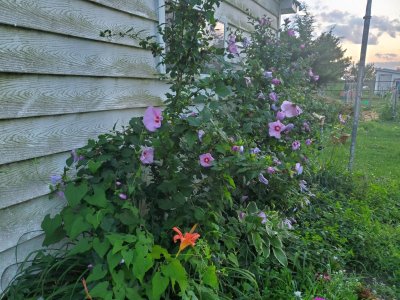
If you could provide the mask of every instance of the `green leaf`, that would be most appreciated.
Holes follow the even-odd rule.
[[[133,265],[133,271],[136,278],[142,283],[145,273],[153,266],[154,262],[154,261],[150,255],[146,256],[145,257],[143,253],[138,253],[138,251],[134,251],[136,252],[136,257],[134,254]]]
[[[201,119],[197,117],[188,117],[187,120],[190,126],[197,127],[201,125]]]
[[[247,211],[250,213],[248,214],[256,214],[260,211],[259,210],[255,202],[251,201],[251,203],[250,201],[247,207]]]
[[[93,187],[94,193],[93,195],[89,195],[84,198],[85,201],[90,204],[94,206],[102,208],[106,208],[108,204],[108,203],[105,192],[102,186],[99,186],[97,185]]]
[[[228,182],[231,187],[236,188],[236,187],[235,183],[233,179],[230,175],[226,174],[224,174],[224,177],[227,182]]]
[[[66,186],[65,191],[65,195],[68,202],[71,207],[73,207],[77,205],[82,199],[86,194],[88,191],[88,187],[87,183],[83,183],[76,185],[74,183],[70,183]]]
[[[190,150],[193,149],[193,148],[198,141],[198,137],[196,133],[191,132],[187,132],[184,136],[184,140],[188,146],[188,147]]]
[[[111,245],[108,240],[106,240],[100,241],[99,238],[95,238],[93,241],[93,247],[97,254],[102,258],[104,257],[104,256],[110,248]]]
[[[123,209],[121,213],[115,215],[115,218],[119,219],[124,225],[132,225],[130,226],[138,225],[140,222],[139,216],[139,212],[137,208],[135,207],[133,207],[129,209]]]
[[[264,253],[263,254],[263,258],[267,259],[270,255],[270,247],[271,249],[270,241],[268,239],[264,239],[263,242],[264,244],[263,249]]]
[[[197,222],[198,221],[203,221],[205,217],[205,213],[203,209],[197,207],[194,212],[194,216]]]
[[[159,300],[167,288],[169,283],[169,279],[168,278],[163,276],[160,272],[156,272],[152,279],[152,286],[151,293],[152,291],[151,299],[154,300]]]
[[[107,270],[104,270],[102,265],[100,264],[96,264],[98,265],[95,265],[90,274],[87,278],[86,281],[88,283],[95,281],[97,281],[105,277],[107,273]]]
[[[64,227],[67,234],[71,239],[75,239],[78,235],[85,231],[89,230],[91,226],[85,221],[81,215],[67,214],[69,215],[64,215]]]
[[[46,215],[41,225],[41,226],[45,233],[45,238],[42,245],[47,246],[53,244],[61,240],[65,237],[65,233],[62,227],[62,217],[58,214],[53,219],[49,216],[51,215]]]
[[[215,87],[215,91],[218,96],[222,98],[226,97],[231,94],[231,90],[221,81],[217,82]]]
[[[126,292],[126,291],[124,287],[120,285],[116,286],[114,286],[113,289],[114,295],[113,299],[127,299],[125,298]]]
[[[96,212],[94,213],[96,214],[87,214],[86,217],[86,221],[93,226],[94,229],[97,229],[99,226],[102,220],[105,213],[104,210],[100,210]]]
[[[126,291],[126,298],[128,299],[141,300],[144,298],[142,298],[137,290],[133,288],[126,288],[125,293]]]
[[[161,259],[161,255],[163,255],[167,260],[171,258],[171,256],[166,249],[158,245],[154,245],[150,254],[153,259]]]
[[[123,250],[122,249],[121,254],[124,260],[126,265],[128,266],[132,263],[134,252],[129,249],[127,250]]]
[[[214,266],[208,266],[203,274],[202,281],[203,279],[204,284],[206,284],[210,286],[215,289],[218,288],[218,279],[216,273],[216,267]]]
[[[137,238],[136,236],[129,234],[111,233],[106,236],[106,237],[110,242],[111,244],[116,245],[114,244],[119,244],[123,242],[130,243],[136,242]]]
[[[228,200],[229,203],[232,208],[233,202],[233,200],[231,194],[225,185],[223,188],[224,193],[224,197],[227,201]]]
[[[107,255],[107,260],[110,272],[120,263],[122,259],[122,255],[120,253],[112,254],[111,250]]]
[[[170,278],[173,289],[175,285],[175,282],[179,282],[178,283],[182,292],[184,292],[188,286],[187,274],[186,271],[181,264],[179,260],[175,259],[172,259],[168,265],[166,265],[162,266],[162,272],[165,276]]]
[[[106,295],[112,292],[108,290],[109,283],[108,281],[104,281],[99,283],[94,287],[89,292],[92,297],[97,297],[101,299],[104,299],[108,296]]]
[[[286,267],[288,263],[286,255],[282,249],[281,248],[277,248],[273,247],[272,249],[275,257],[279,262],[281,265]]]
[[[202,95],[197,95],[193,100],[194,103],[204,103],[207,98],[206,96]]]
[[[226,154],[230,149],[230,147],[226,144],[217,144],[215,147],[216,151],[222,154]]]
[[[272,246],[276,248],[282,248],[283,246],[281,239],[278,236],[274,235],[272,236],[271,236],[269,240]]]
[[[255,247],[258,254],[261,255],[263,254],[263,242],[261,238],[260,234],[253,232],[252,231],[251,236],[252,242],[254,246]]]
[[[81,238],[83,239],[79,240],[77,244],[75,244],[73,248],[68,252],[68,256],[86,252],[92,248],[92,246],[90,242],[89,244],[88,238]]]
[[[89,160],[88,165],[88,169],[90,170],[92,174],[96,173],[96,172],[101,166],[103,162],[101,161],[97,161]]]
[[[113,281],[112,285],[114,286],[112,287],[120,287],[125,285],[124,278],[124,271],[120,270],[117,272],[111,272],[112,277]],[[121,299],[124,299],[124,297],[119,298]],[[118,298],[120,297],[116,297]]]
[[[237,256],[232,253],[229,253],[227,257],[228,259],[235,267],[239,267],[239,263],[237,257]]]

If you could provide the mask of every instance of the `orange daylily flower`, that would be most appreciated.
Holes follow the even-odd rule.
[[[180,252],[184,250],[186,247],[190,246],[194,247],[196,240],[201,236],[197,233],[194,233],[195,228],[196,230],[197,224],[195,224],[190,231],[191,232],[186,233],[183,235],[179,228],[175,227],[171,228],[178,234],[173,237],[173,241],[176,243],[180,239],[180,243],[179,250],[176,256],[178,256]]]

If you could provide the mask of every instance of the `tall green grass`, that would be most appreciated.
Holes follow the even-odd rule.
[[[372,121],[370,122],[361,122],[359,128],[356,143],[356,148],[354,168],[354,173],[363,176],[372,180],[379,179],[387,179],[400,180],[400,123],[387,121]],[[319,158],[322,165],[332,165],[342,167],[346,169],[349,159],[350,139],[343,145],[339,144],[335,145],[328,140],[331,138],[327,135],[323,138],[328,141],[328,146],[322,150]]]

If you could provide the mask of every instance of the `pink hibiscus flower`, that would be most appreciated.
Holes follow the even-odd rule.
[[[142,153],[140,157],[140,161],[144,164],[152,164],[154,160],[154,148],[152,147],[144,147],[142,151]]]
[[[292,143],[292,150],[295,151],[299,149],[301,145],[300,141],[296,140]]]
[[[199,161],[201,166],[206,167],[211,167],[214,160],[210,153],[204,153],[206,154],[201,154],[199,157]]]
[[[282,121],[283,121],[285,117],[285,113],[281,111],[278,111],[276,115],[277,120]]]
[[[286,117],[294,117],[299,115],[303,112],[302,109],[295,104],[289,101],[283,101],[281,108],[282,112],[284,112]]]
[[[162,113],[160,108],[156,108],[151,106],[146,109],[143,119],[144,126],[151,132],[153,132],[157,129],[161,127],[161,122],[163,118],[161,114]]]
[[[274,138],[280,139],[281,137],[281,132],[285,129],[285,125],[278,120],[279,121],[269,123],[269,135],[272,137],[276,137]]]

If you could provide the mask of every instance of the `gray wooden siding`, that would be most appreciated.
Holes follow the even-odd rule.
[[[59,199],[48,200],[50,176],[61,172],[71,149],[82,147],[88,139],[110,130],[114,124],[126,124],[133,116],[140,116],[148,105],[161,105],[168,86],[157,79],[157,60],[152,57],[151,53],[140,48],[137,41],[126,37],[100,37],[102,30],[124,31],[131,28],[142,37],[155,34],[158,21],[158,0],[0,0],[0,275],[4,273],[0,286],[0,290],[15,273],[15,261],[22,261],[29,252],[40,247],[42,240],[40,229],[41,220],[47,213],[56,213],[65,203]],[[217,16],[227,22],[230,27],[251,30],[247,22],[247,12],[257,17],[268,15],[278,27],[279,20],[279,0],[226,0],[217,11]]]
[[[152,57],[151,53],[140,48],[137,41],[126,37],[100,37],[102,30],[125,31],[131,28],[142,37],[155,34],[158,21],[158,0],[115,1],[61,0],[0,0],[0,277],[7,266],[24,259],[26,254],[40,246],[41,242],[40,224],[45,214],[57,212],[65,202],[59,199],[48,200],[50,175],[61,173],[66,159],[70,154],[70,150],[84,145],[88,139],[110,130],[114,124],[126,124],[133,116],[140,116],[147,105],[161,105],[163,96],[167,89],[167,85],[158,80],[157,60]],[[16,268],[10,267],[3,278],[3,287],[12,276]],[[15,251],[20,254],[16,258]]]
[[[233,27],[247,31],[252,31],[252,26],[248,24],[248,15],[259,18],[265,15],[266,16],[271,18],[272,24],[274,28],[278,28],[280,12],[279,2],[272,0],[249,0],[245,1],[241,0],[227,0],[223,2],[217,11],[215,16],[225,18],[229,25]]]

